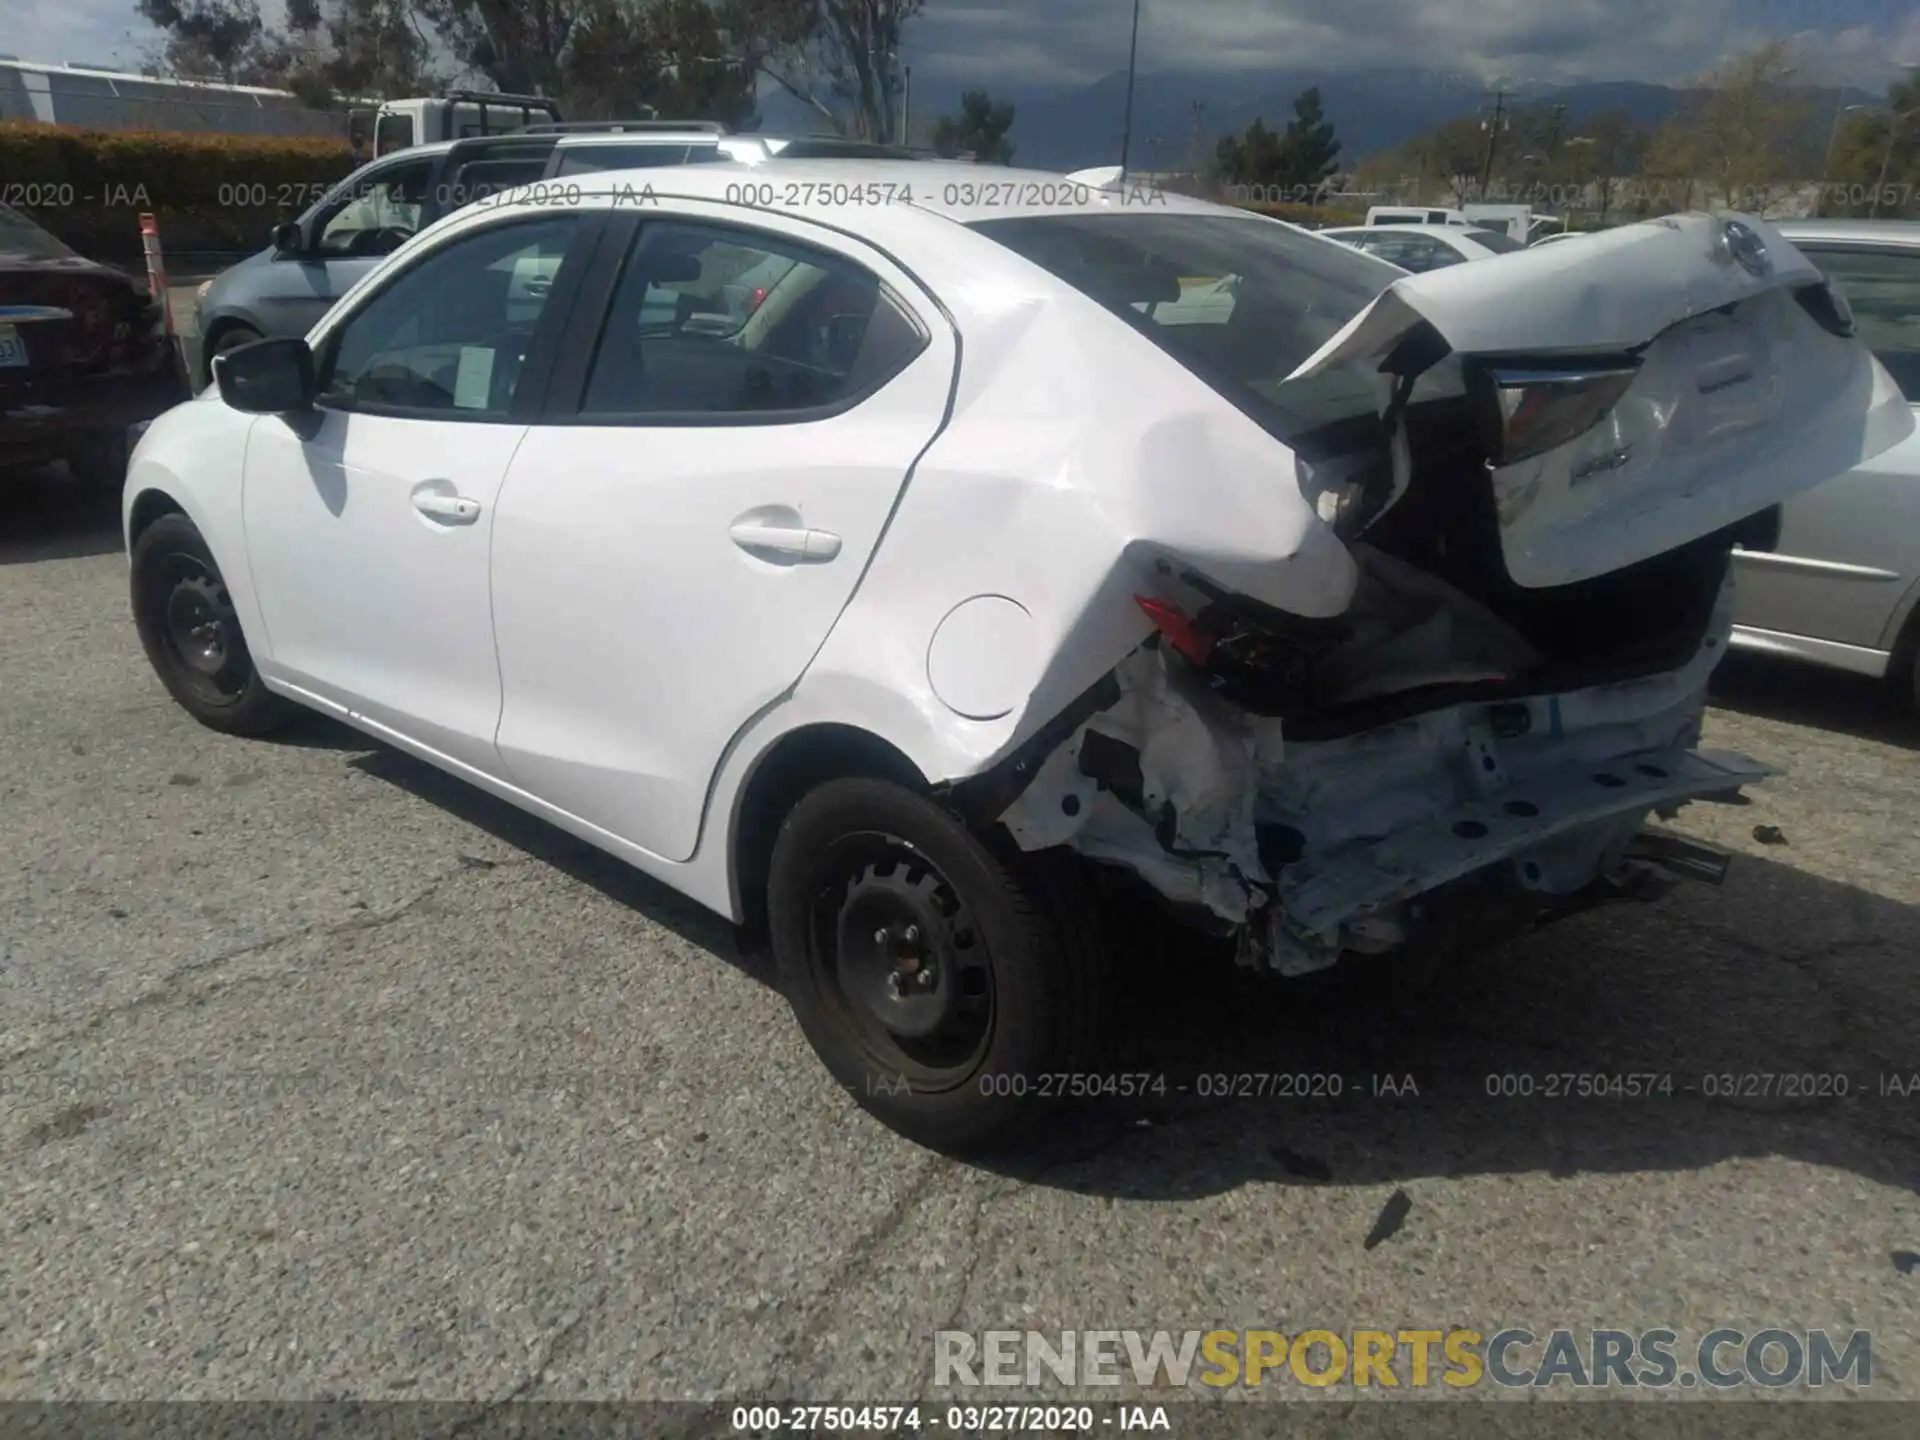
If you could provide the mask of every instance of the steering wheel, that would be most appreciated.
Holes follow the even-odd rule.
[[[362,231],[355,235],[347,250],[349,256],[360,257],[389,254],[411,238],[413,232],[396,227],[384,227],[379,229]]]

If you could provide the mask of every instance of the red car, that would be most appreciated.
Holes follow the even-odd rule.
[[[165,336],[162,312],[143,280],[81,257],[18,211],[0,204],[0,473],[64,458],[81,483],[96,490],[117,488],[125,478],[129,428],[190,397]]]

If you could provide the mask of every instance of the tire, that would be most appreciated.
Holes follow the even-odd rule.
[[[850,778],[826,782],[806,795],[787,816],[774,843],[768,883],[768,922],[781,984],[805,1035],[825,1066],[863,1108],[905,1137],[942,1152],[997,1148],[1022,1136],[1050,1107],[1067,1075],[1084,1074],[1098,1055],[1102,1015],[1094,911],[1071,870],[1003,862],[954,814],[890,780]]]
[[[128,441],[125,432],[100,431],[87,434],[70,449],[65,457],[70,471],[81,488],[90,495],[118,494],[125,484],[129,455]]]
[[[1910,721],[1920,721],[1920,608],[1907,621],[1904,632],[1896,646],[1888,673],[1894,698],[1905,718]]]
[[[254,666],[220,571],[202,535],[186,516],[176,513],[160,517],[142,532],[131,551],[130,595],[135,624],[152,667],[173,698],[202,724],[225,733],[258,737],[279,728],[300,714],[299,706],[267,689]]]
[[[203,362],[203,385],[211,385],[213,381],[213,360],[217,356],[244,345],[261,340],[265,337],[252,327],[235,323],[220,330],[207,350]]]

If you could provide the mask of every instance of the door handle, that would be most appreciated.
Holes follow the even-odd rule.
[[[832,560],[840,553],[842,542],[838,534],[818,529],[777,526],[751,522],[740,522],[731,527],[730,536],[736,545],[750,553],[804,562],[819,563]]]
[[[434,491],[420,491],[412,495],[412,502],[417,511],[431,518],[454,524],[470,523],[478,518],[481,508],[479,502],[457,495]]]

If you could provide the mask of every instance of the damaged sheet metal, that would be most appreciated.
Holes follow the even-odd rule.
[[[1470,875],[1500,870],[1514,894],[1570,897],[1620,866],[1649,812],[1727,794],[1772,772],[1740,755],[1695,750],[1706,684],[1730,629],[1732,588],[1728,582],[1692,661],[1674,671],[1564,693],[1452,705],[1339,739],[1286,744],[1280,721],[1252,715],[1214,695],[1200,674],[1160,645],[1143,646],[1114,672],[1120,696],[1055,749],[1002,818],[1024,849],[1067,845],[1089,859],[1129,869],[1169,900],[1204,909],[1242,936],[1243,960],[1299,975],[1334,964],[1343,950],[1378,954],[1410,938],[1409,902]],[[1501,621],[1398,562],[1381,567],[1401,584],[1376,591],[1388,600],[1356,630],[1378,648],[1375,666],[1356,651],[1344,690],[1368,694],[1376,674],[1407,684],[1510,672],[1524,645]]]

